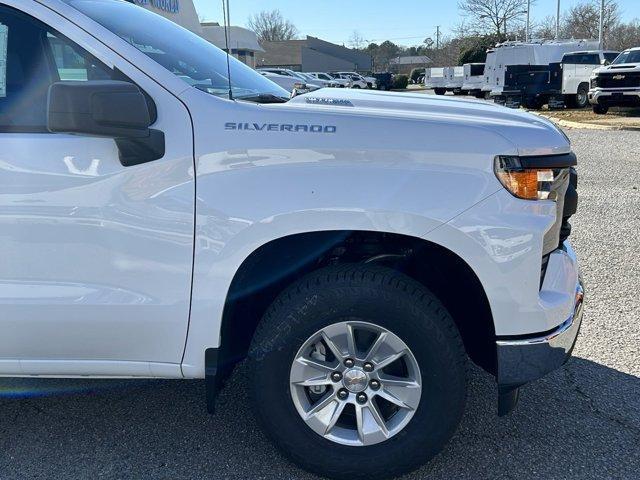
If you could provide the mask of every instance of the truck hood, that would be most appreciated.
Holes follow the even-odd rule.
[[[629,64],[622,64],[610,65],[598,68],[592,73],[595,75],[602,73],[615,73],[640,72],[640,63],[631,63]]]
[[[389,120],[410,120],[429,123],[448,124],[452,126],[461,125],[483,129],[489,133],[500,135],[512,143],[520,155],[544,155],[568,153],[570,149],[569,141],[565,134],[550,121],[540,116],[517,110],[511,109],[481,100],[469,100],[416,93],[383,92],[367,90],[322,89],[315,92],[295,97],[283,106],[333,112],[355,116],[382,117]]]

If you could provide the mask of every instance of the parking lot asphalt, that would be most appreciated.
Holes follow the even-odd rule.
[[[636,479],[640,477],[640,304],[636,296],[640,281],[640,133],[572,130],[568,132],[580,161],[580,208],[574,222],[572,240],[580,258],[587,289],[587,301],[583,327],[573,358],[564,368],[523,389],[519,408],[507,418],[497,418],[495,385],[491,377],[475,368],[472,372],[467,412],[454,439],[432,463],[405,478],[410,479],[603,479]],[[219,398],[217,415],[211,418],[204,409],[204,387],[201,381],[126,381],[0,380],[0,465],[0,479],[302,479],[316,479],[284,460],[259,430],[247,403],[245,368],[238,369]],[[50,393],[43,398],[11,398],[39,393]]]

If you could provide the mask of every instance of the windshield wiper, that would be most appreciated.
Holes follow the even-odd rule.
[[[261,94],[243,96],[241,97],[236,97],[237,100],[248,101],[263,104],[286,103],[289,99],[272,94],[268,93],[259,93]]]

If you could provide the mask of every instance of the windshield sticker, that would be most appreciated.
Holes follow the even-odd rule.
[[[0,23],[0,98],[6,97],[6,75],[7,51],[8,27]]]

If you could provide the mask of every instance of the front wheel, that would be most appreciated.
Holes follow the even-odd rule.
[[[466,398],[466,355],[455,324],[440,302],[420,284],[398,272],[382,267],[351,265],[325,268],[309,275],[283,292],[265,314],[252,343],[251,353],[251,395],[260,423],[284,454],[306,470],[336,479],[377,479],[391,477],[411,471],[435,456],[455,432],[463,412]]]
[[[446,91],[446,89],[440,88],[435,88],[434,91],[435,94],[438,95],[445,95]]]
[[[575,104],[576,108],[581,108],[579,109],[586,108],[589,104],[588,93],[588,89],[587,85],[579,85],[575,99]]]
[[[593,105],[593,112],[596,114],[602,115],[606,115],[608,113],[609,109],[609,107],[608,106],[598,105]]]

